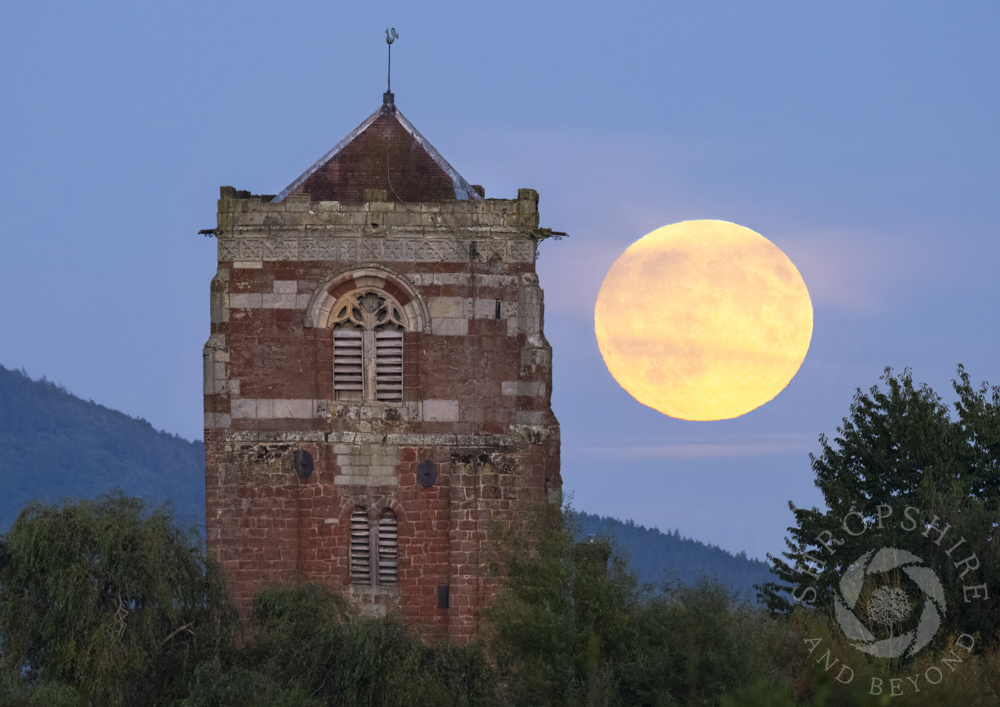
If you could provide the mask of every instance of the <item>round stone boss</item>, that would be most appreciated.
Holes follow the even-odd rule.
[[[297,474],[300,478],[305,479],[310,477],[313,471],[314,463],[312,455],[306,450],[299,449],[294,454],[294,466]]]
[[[437,475],[437,465],[431,459],[425,459],[418,464],[417,471],[417,479],[419,484],[423,487],[428,488],[435,484]]]

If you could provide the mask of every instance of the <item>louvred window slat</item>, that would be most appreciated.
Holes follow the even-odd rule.
[[[352,513],[350,527],[350,575],[352,584],[361,585],[397,585],[398,542],[397,517],[391,509],[385,509],[376,522],[370,521],[366,510],[359,507]]]
[[[378,576],[380,585],[397,584],[397,518],[391,510],[387,509],[381,515],[378,522]]]
[[[334,399],[341,400],[403,402],[403,340],[406,327],[401,307],[386,293],[375,290],[359,290],[341,298],[335,308],[337,313],[333,321],[333,363]]]
[[[351,584],[371,584],[371,531],[367,513],[364,509],[358,508],[352,513],[350,527],[350,568]]]

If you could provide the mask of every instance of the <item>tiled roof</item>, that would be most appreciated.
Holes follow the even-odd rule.
[[[394,106],[391,94],[387,94],[385,103],[358,127],[278,195],[274,200],[280,202],[290,193],[308,193],[313,201],[334,201],[357,202],[365,201],[365,189],[385,190],[388,201],[407,202],[426,202],[477,199],[482,198],[447,162]]]

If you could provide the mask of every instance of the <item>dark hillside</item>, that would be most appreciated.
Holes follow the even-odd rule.
[[[192,442],[156,430],[147,422],[73,396],[63,388],[45,380],[33,381],[24,373],[0,367],[0,513],[0,532],[6,532],[22,507],[31,499],[54,502],[66,497],[92,498],[118,486],[128,495],[141,496],[153,503],[171,501],[179,524],[204,526],[204,448],[202,442]]]
[[[678,531],[664,533],[655,528],[647,528],[632,521],[623,522],[613,518],[604,517],[576,511],[575,516],[583,536],[592,535],[607,536],[613,540],[618,549],[628,554],[632,568],[643,582],[659,585],[665,583],[692,584],[703,578],[715,579],[734,592],[742,599],[757,600],[753,585],[772,581],[768,565],[762,561],[747,557],[744,552],[734,555],[716,546],[711,546],[692,539],[681,537]]]

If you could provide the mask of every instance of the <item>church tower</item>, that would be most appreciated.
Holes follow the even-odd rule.
[[[536,245],[547,232],[538,230],[538,193],[522,188],[515,199],[485,199],[482,188],[468,184],[395,107],[392,93],[386,93],[383,106],[274,198],[222,187],[218,211],[218,271],[211,284],[211,333],[204,350],[207,542],[209,551],[222,561],[234,601],[245,611],[254,591],[296,577],[323,582],[368,612],[395,612],[420,632],[465,641],[477,630],[480,612],[497,588],[484,567],[497,522],[517,528],[535,504],[560,502],[559,427],[551,409],[551,349],[544,336],[542,294],[535,271]]]

